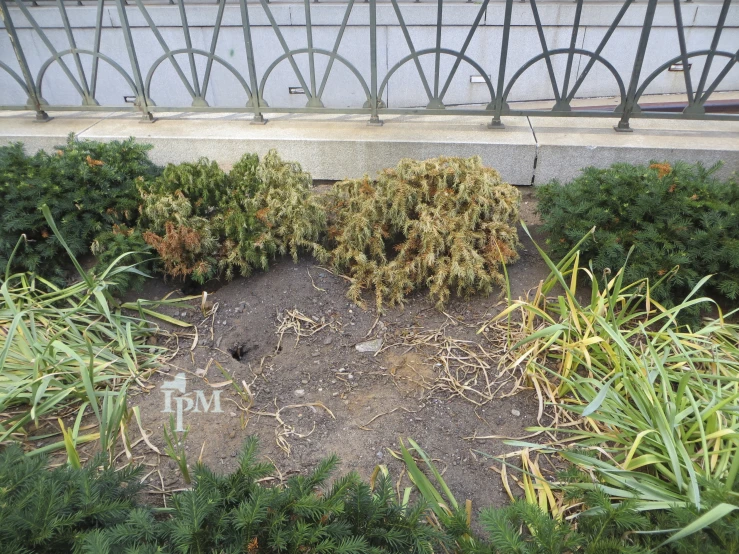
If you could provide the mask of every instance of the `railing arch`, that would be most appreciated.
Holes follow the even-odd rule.
[[[0,109],[34,109],[39,120],[47,119],[46,111],[139,110],[150,121],[154,112],[179,111],[251,112],[257,123],[265,123],[263,112],[367,114],[372,124],[380,124],[383,114],[486,115],[492,119],[491,127],[501,128],[501,116],[513,115],[564,117],[577,115],[620,119],[616,130],[629,130],[632,118],[709,119],[739,121],[738,113],[706,113],[707,103],[716,90],[739,86],[736,71],[739,53],[719,48],[723,36],[739,37],[739,7],[731,0],[709,3],[674,0],[618,0],[620,4],[606,9],[600,0],[578,0],[558,3],[535,0],[483,0],[476,4],[460,0],[406,0],[348,0],[328,5],[315,0],[221,0],[199,4],[189,0],[171,0],[170,5],[151,3],[147,0],[0,0],[0,41],[7,35],[14,57],[0,55],[0,99],[18,85],[27,98],[25,104],[11,105],[0,100]],[[644,92],[668,70],[682,71],[686,109],[667,115],[640,104]],[[616,81],[610,95],[621,99],[617,109],[585,108],[572,112],[571,104],[596,67],[604,67]],[[288,60],[300,87],[289,87],[306,97],[305,106],[265,97],[265,88],[278,65]],[[332,70],[343,65],[359,83],[362,91],[343,107],[326,107],[323,102]],[[520,83],[527,79],[550,80],[554,96],[552,108],[538,109],[514,106]],[[100,105],[98,65],[101,61],[113,67],[131,89],[120,96],[136,101]],[[41,92],[49,77],[47,69],[57,62],[81,98],[81,105],[44,99]],[[211,73],[214,63],[223,67],[239,82],[234,89],[219,91],[218,99],[230,97],[229,90],[244,89],[247,105],[211,105],[205,96],[216,87]],[[153,79],[167,59],[193,101],[190,107],[175,106],[167,94],[153,90]],[[427,101],[400,105],[390,80],[402,69],[415,67],[423,86],[411,91]],[[652,60],[655,21],[664,26],[667,17],[678,37],[670,43],[662,37],[664,60]],[[527,27],[531,43],[538,51],[524,60],[518,60],[512,30]],[[460,67],[470,67],[481,86],[474,94],[459,85]],[[639,30],[639,38],[615,52],[612,47],[624,25]],[[698,15],[711,32],[704,44],[686,32]],[[553,4],[557,10],[556,23],[566,47],[550,48]],[[606,29],[596,44],[585,44],[589,25]],[[463,107],[445,99],[452,90],[469,100]],[[105,53],[105,46],[124,43],[127,52]],[[443,31],[446,25],[457,28],[455,45]],[[433,72],[420,62],[425,56],[433,57]],[[442,62],[451,57],[451,69],[443,76]],[[546,66],[539,76],[533,66],[543,60]],[[237,45],[227,53],[218,50],[225,44]],[[322,77],[316,62],[327,60]],[[175,32],[161,30],[164,19]],[[297,57],[308,56],[301,70]],[[425,32],[431,47],[418,37]],[[566,64],[553,63],[565,55]],[[69,47],[57,47],[65,39]]]

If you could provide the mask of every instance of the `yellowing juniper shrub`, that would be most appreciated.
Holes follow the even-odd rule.
[[[325,228],[325,213],[323,207],[311,197],[312,179],[308,172],[303,172],[299,164],[282,161],[275,151],[271,151],[262,161],[258,168],[259,187],[251,199],[249,203],[257,218],[264,227],[258,241],[263,244],[273,243],[280,254],[289,253],[296,262],[300,248],[316,251],[319,239]]]
[[[236,183],[249,183],[251,193],[240,200],[240,209],[226,210],[223,215],[224,232],[226,239],[220,264],[229,279],[237,269],[243,275],[249,275],[253,268],[267,269],[269,258],[277,254],[283,255],[289,253],[296,262],[301,249],[315,251],[318,247],[317,242],[325,228],[325,212],[311,193],[312,179],[309,173],[303,171],[299,164],[292,162],[284,162],[273,149],[260,162],[255,155],[246,155],[230,172],[229,177]]]
[[[270,151],[261,162],[255,154],[245,154],[228,175],[215,163],[202,158],[199,162],[167,166],[161,178],[141,184],[143,238],[160,254],[165,274],[177,278],[191,278],[200,284],[222,273],[230,280],[237,273],[247,277],[254,269],[267,269],[270,258],[277,254],[290,253],[296,261],[300,249],[314,249],[325,224],[324,212],[310,194],[312,179],[298,164],[282,161],[275,151]]]
[[[516,189],[503,181],[496,170],[485,167],[479,157],[467,158],[441,157],[424,161],[404,159],[394,168],[382,170],[374,182],[369,177],[337,183],[327,198],[329,246],[318,250],[319,258],[352,278],[349,298],[361,304],[364,289],[374,290],[377,306],[401,304],[411,291],[427,287],[439,307],[447,302],[452,292],[465,296],[478,292],[490,293],[494,285],[502,285],[504,281],[499,265],[516,260],[518,241],[516,226],[520,197]]]

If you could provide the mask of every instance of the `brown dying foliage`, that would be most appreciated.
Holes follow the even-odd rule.
[[[195,230],[183,225],[177,225],[171,222],[166,222],[164,238],[149,230],[143,234],[144,240],[157,251],[165,267],[166,274],[183,279],[194,272],[207,273],[207,264],[202,261],[195,262],[193,255],[201,250],[201,235]]]
[[[86,163],[91,167],[100,166],[104,165],[104,161],[92,159],[90,155],[89,154],[86,158]]]
[[[662,178],[671,173],[673,168],[667,163],[654,163],[649,166],[650,169],[656,169],[658,172],[658,178]]]

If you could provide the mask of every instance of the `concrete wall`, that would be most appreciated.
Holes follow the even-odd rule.
[[[496,85],[505,2],[490,2],[467,53],[480,64]],[[628,84],[647,3],[633,4],[603,52]],[[514,3],[506,81],[541,48],[529,3]],[[643,70],[643,76],[680,53],[672,1],[659,4]],[[339,52],[369,81],[369,4],[356,1]],[[391,4],[377,4],[379,81],[409,50]],[[721,6],[719,2],[681,3],[687,50],[709,48]],[[413,62],[403,65],[391,78],[382,98],[390,108],[426,106],[428,100]],[[216,52],[248,80],[239,4],[227,4]],[[576,45],[594,51],[622,4],[586,0]],[[401,10],[416,50],[435,46],[437,2],[401,3]],[[538,5],[549,49],[569,47],[575,3],[554,1]],[[360,108],[366,97],[354,74],[337,62],[329,76],[323,100],[327,107]],[[470,27],[480,8],[479,3],[444,3],[442,47],[459,50]],[[164,61],[152,75],[150,97],[160,106],[190,106],[191,99],[169,61]],[[331,50],[346,9],[346,3],[311,3],[314,47]],[[283,52],[260,4],[250,4],[258,76]],[[269,4],[290,48],[301,48],[306,46],[305,4],[286,2]],[[277,66],[266,84],[264,95],[270,106],[296,107],[305,105],[305,96],[288,94],[288,88],[300,85],[287,60]],[[129,18],[142,72],[145,76],[164,51],[136,7],[129,3]],[[130,65],[115,4],[107,1],[104,13],[101,50],[130,74]],[[206,99],[213,106],[244,106],[247,95],[230,72],[215,63]],[[490,98],[486,85],[469,81],[478,71],[463,62],[446,95],[445,104],[487,103]],[[510,101],[552,99],[553,93],[543,60],[530,68],[511,89]],[[81,99],[57,64],[50,65],[42,84],[42,94],[50,104],[79,105]],[[170,49],[185,47],[177,5],[147,5],[150,14]],[[218,6],[187,3],[193,46],[208,51]],[[47,48],[17,9],[10,9],[34,77],[50,55]],[[120,106],[131,91],[124,78],[106,63],[100,63],[97,97],[101,105]],[[96,6],[71,6],[67,9],[79,48],[93,48]],[[42,6],[30,10],[57,50],[70,48],[56,7]],[[596,63],[579,92],[578,97],[617,96],[616,81],[605,67]],[[739,49],[739,4],[731,7],[718,49],[734,53]],[[648,87],[646,94],[677,93],[686,90],[682,72],[665,72]],[[22,105],[27,101],[18,84],[0,68],[0,105]],[[7,34],[0,31],[0,60],[16,70],[18,66]],[[739,63],[724,80],[718,90],[739,90]],[[434,55],[423,56],[421,64],[433,89]],[[566,55],[552,59],[560,87],[565,71]],[[698,82],[705,58],[693,59],[692,74],[694,83]],[[441,56],[442,85],[454,60],[451,56]],[[326,66],[326,57],[315,57],[319,86]],[[588,62],[577,55],[574,60],[574,81]],[[306,54],[295,58],[306,80],[309,73]],[[715,59],[708,81],[723,68],[726,58]],[[190,71],[186,55],[176,56],[188,79]],[[206,58],[195,57],[202,84]],[[91,57],[82,56],[87,76],[91,73]],[[76,73],[72,57],[65,58],[71,70]]]
[[[709,166],[720,160],[725,163],[718,174],[724,179],[739,171],[739,125],[730,121],[633,120],[634,133],[615,133],[610,119],[504,116],[505,129],[493,130],[487,128],[489,117],[471,115],[466,117],[387,115],[383,126],[366,126],[366,115],[302,115],[288,114],[272,116],[267,125],[248,125],[251,114],[181,114],[160,119],[154,124],[141,124],[139,114],[123,113],[56,112],[52,121],[37,125],[33,112],[0,112],[0,145],[23,141],[28,154],[40,149],[51,151],[71,133],[80,139],[103,141],[122,140],[132,136],[141,142],[153,145],[150,157],[159,164],[195,161],[203,155],[229,168],[246,152],[255,152],[262,156],[275,147],[284,159],[298,161],[315,179],[335,180],[372,175],[385,167],[394,167],[402,157],[424,159],[439,156],[481,156],[485,164],[498,169],[505,180],[516,185],[543,184],[554,178],[566,182],[577,176],[582,168],[589,166],[606,167],[617,161],[644,164],[652,160],[698,162]]]

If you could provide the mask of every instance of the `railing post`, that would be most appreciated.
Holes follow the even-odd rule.
[[[258,84],[256,74],[250,23],[246,0],[240,0],[240,4],[242,19],[242,23],[248,68],[251,86],[251,95],[250,102],[254,110],[254,117],[251,124],[262,125],[267,123],[261,111],[261,105],[267,105],[262,103]]]
[[[636,95],[645,54],[657,5],[657,0],[649,0],[647,7],[641,35],[636,54],[631,78],[621,118],[619,122],[613,129],[619,132],[633,132],[629,125],[629,119],[635,108],[639,108],[636,102]]]
[[[0,0],[0,13],[7,31],[26,84],[28,99],[27,106],[36,110],[36,122],[45,122],[52,119],[41,107],[48,104],[39,94],[29,68],[22,48],[8,10],[6,0]]]
[[[378,105],[379,101],[378,96],[377,69],[377,42],[376,7],[376,0],[370,0],[370,4],[369,8],[370,12],[370,45],[371,67],[371,77],[370,102],[371,116],[368,125],[379,126],[383,125],[378,113]]]
[[[308,55],[310,78],[310,98],[306,106],[321,108],[324,106],[321,100],[317,95],[314,46],[313,43],[313,35],[311,13],[310,0],[305,0],[304,3],[306,25],[306,36],[308,51]],[[317,3],[317,0],[312,0],[316,3]]]
[[[705,114],[705,109],[703,105],[707,98],[703,96],[704,91],[709,73],[715,56],[731,3],[731,0],[724,0],[722,8],[718,19],[709,51],[710,52],[707,58],[702,71],[698,86],[695,93],[695,102],[692,106],[685,109],[683,113],[690,113]]]
[[[84,69],[78,52],[73,30],[70,23],[63,0],[57,0],[57,4],[70,47],[74,51],[73,56],[79,79],[83,98],[83,105],[98,105],[98,103],[90,93]]]
[[[194,89],[193,106],[203,107],[208,105],[203,94],[201,92],[197,70],[194,55],[192,51],[192,41],[186,11],[183,0],[178,0],[177,4],[178,6],[186,47],[188,51],[188,58],[191,71],[192,85]]]
[[[493,119],[487,128],[494,129],[503,129],[504,127],[501,121],[501,116],[504,106],[504,101],[503,97],[505,80],[505,74],[507,59],[512,13],[512,8],[513,0],[507,0],[506,5],[504,19],[504,26],[501,45],[497,85],[495,93],[495,110]]]
[[[129,57],[134,79],[134,83],[137,89],[137,97],[135,105],[139,107],[143,115],[142,122],[147,123],[152,123],[156,120],[153,115],[149,110],[149,101],[146,97],[143,81],[131,33],[129,22],[127,16],[125,0],[115,0],[118,11],[125,42]]]
[[[444,109],[444,105],[439,96],[439,83],[440,75],[441,53],[442,28],[443,14],[443,0],[438,0],[437,7],[437,16],[434,69],[434,81],[433,96],[431,100],[427,105],[427,109]]]

